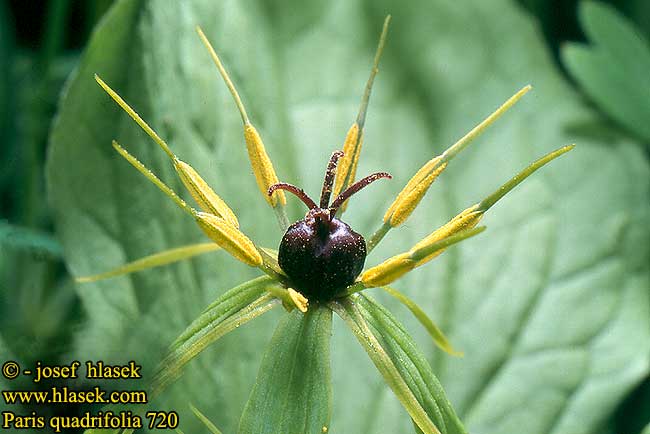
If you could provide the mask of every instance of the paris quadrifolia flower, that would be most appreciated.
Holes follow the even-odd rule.
[[[343,141],[342,150],[333,153],[327,166],[319,203],[314,202],[300,187],[280,181],[260,135],[249,118],[242,101],[222,62],[203,31],[197,27],[198,34],[233,97],[242,119],[244,140],[252,169],[263,198],[274,211],[284,234],[277,249],[260,246],[246,235],[235,214],[225,201],[190,164],[179,159],[168,144],[98,75],[95,79],[111,98],[142,128],[165,153],[194,203],[188,203],[119,144],[113,141],[114,149],[194,220],[211,242],[183,246],[152,255],[107,272],[77,279],[86,282],[139,271],[222,249],[241,262],[260,270],[261,276],[227,291],[211,304],[171,346],[151,384],[151,393],[158,394],[180,374],[184,366],[211,343],[243,324],[278,306],[282,306],[288,311],[272,342],[293,342],[287,352],[308,348],[322,348],[320,353],[309,357],[328,358],[332,311],[338,314],[350,328],[419,429],[424,433],[465,432],[426,361],[397,319],[367,293],[370,288],[380,288],[406,306],[426,329],[437,346],[451,355],[460,356],[439,328],[418,305],[390,284],[440,255],[455,244],[480,234],[486,228],[479,225],[485,213],[518,184],[547,163],[572,149],[573,144],[552,151],[523,169],[485,198],[471,205],[408,249],[364,270],[365,258],[391,230],[404,224],[415,211],[434,182],[471,142],[532,88],[526,85],[448,149],[426,162],[406,183],[378,223],[378,229],[366,240],[341,219],[350,197],[377,180],[392,178],[388,173],[379,172],[357,179],[357,170],[363,139],[367,108],[385,42],[390,16],[385,21],[370,74],[362,98],[358,114]],[[253,432],[251,414],[263,412],[270,404],[263,396],[265,388],[275,387],[284,378],[283,393],[303,393],[306,387],[320,392],[310,398],[332,403],[328,360],[316,360],[308,367],[317,373],[305,373],[302,366],[286,375],[306,375],[300,380],[271,374],[285,357],[282,345],[272,345],[264,360],[260,375],[242,417],[240,432]],[[306,412],[310,416],[296,429],[284,425],[273,432],[323,432],[328,431],[330,412],[320,404]],[[285,209],[287,191],[301,200],[309,208],[303,218],[290,225]],[[296,402],[294,406],[311,406],[311,402]],[[274,423],[272,413],[266,423]],[[313,366],[326,366],[319,370]]]

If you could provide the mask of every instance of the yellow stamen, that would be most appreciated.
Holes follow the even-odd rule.
[[[416,264],[416,262],[412,260],[411,255],[407,252],[392,257],[378,265],[367,270],[361,275],[360,279],[363,284],[368,287],[375,287],[387,285],[394,281],[414,268]]]
[[[419,242],[412,247],[411,252],[424,249],[459,232],[474,228],[480,221],[484,213],[483,211],[479,211],[477,205],[473,205],[463,211]],[[441,252],[435,252],[419,260],[422,264],[432,259]]]
[[[444,152],[441,156],[442,157],[441,164],[450,160],[467,146],[472,140],[478,136],[489,126],[501,116],[510,108],[522,98],[526,93],[532,89],[532,86],[526,85],[506,101],[500,107],[487,117],[453,145]]]
[[[215,50],[200,27],[197,26],[196,31],[209,52],[211,57],[228,88],[236,104],[241,116],[244,127],[244,135],[247,147],[249,157],[258,186],[263,195],[269,204],[277,210],[277,207],[286,205],[286,199],[284,193],[280,190],[276,190],[270,198],[267,193],[269,187],[279,181],[261,138],[255,127],[251,124],[242,101],[234,85]]]
[[[398,196],[387,212],[384,217],[384,221],[394,227],[398,226],[405,222],[418,205],[425,195],[432,184],[447,166],[447,162],[440,165],[433,164],[438,166],[433,170],[426,170],[427,164],[413,177],[413,185],[407,185]],[[433,161],[441,157],[436,157]]]
[[[358,137],[360,133],[359,126],[356,122],[350,127],[345,139],[343,149],[343,156],[338,166],[335,187],[333,191],[333,196],[336,197],[354,180],[351,172],[355,169],[354,165],[355,157],[359,155],[362,142],[362,138]]]
[[[396,227],[405,222],[420,202],[434,181],[446,167],[448,162],[452,159],[476,137],[518,101],[524,95],[530,90],[531,86],[527,85],[510,98],[491,114],[464,136],[440,155],[430,160],[413,176],[388,209],[384,216],[384,222],[390,224],[391,227]]]
[[[196,212],[195,218],[199,226],[207,236],[236,258],[245,263],[252,266],[260,266],[264,261],[252,241],[241,232],[221,217],[202,212]]]
[[[478,204],[477,205],[479,210],[486,211],[505,195],[525,179],[533,173],[548,163],[562,155],[572,150],[575,146],[575,144],[571,144],[558,149],[547,154],[532,163],[509,180],[493,193]]]
[[[276,190],[270,197],[267,193],[270,186],[279,182],[278,178],[259,134],[253,125],[249,123],[244,125],[244,134],[249,157],[258,186],[263,195],[269,204],[273,207],[278,206],[278,203],[283,206],[286,204],[286,198],[282,190]]]
[[[486,228],[482,227],[480,228],[462,230],[459,232],[453,233],[442,239],[432,238],[433,234],[418,243],[407,252],[392,257],[380,264],[365,271],[361,276],[360,281],[367,287],[375,287],[388,285],[406,273],[423,264],[444,251],[449,246],[482,232]]]
[[[294,304],[301,312],[306,313],[308,309],[308,299],[298,292],[292,288],[288,288],[288,292],[290,297]]]
[[[177,158],[174,162],[174,166],[181,180],[197,203],[203,211],[216,215],[224,219],[238,229],[239,223],[234,213],[228,206],[214,191],[204,180],[193,167]]]
[[[385,19],[379,41],[376,51],[371,72],[365,87],[356,121],[353,124],[347,133],[343,148],[344,156],[338,168],[334,192],[335,197],[348,187],[354,183],[357,168],[363,141],[363,133],[369,101],[375,77],[379,71],[379,63],[386,41],[389,24],[392,16],[388,15]],[[347,200],[340,208],[340,212],[344,212],[347,205]]]
[[[465,229],[459,230],[442,239],[431,238],[425,244],[424,240],[414,246],[409,252],[413,260],[416,260],[416,268],[428,262],[443,252],[447,247],[474,236],[484,231],[486,226],[481,227],[468,227]]]

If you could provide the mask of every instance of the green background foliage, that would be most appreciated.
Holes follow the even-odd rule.
[[[54,94],[71,65],[77,65],[66,85],[49,137],[46,196],[31,184],[42,182],[41,144],[53,111],[4,97],[0,123],[7,131],[26,124],[35,126],[10,135],[1,166],[13,176],[2,176],[3,216],[11,223],[30,227],[34,233],[22,232],[34,250],[2,244],[0,301],[4,313],[0,334],[8,349],[0,351],[28,361],[43,357],[68,362],[72,359],[139,360],[148,375],[169,344],[218,294],[258,274],[221,252],[151,271],[72,288],[56,255],[38,246],[60,243],[66,271],[73,276],[97,273],[163,249],[205,239],[193,222],[115,153],[109,143],[115,138],[177,191],[182,188],[165,156],[98,87],[92,77],[96,72],[138,110],[168,142],[179,157],[193,165],[238,214],[242,230],[258,243],[275,248],[282,234],[257,189],[246,157],[238,112],[193,28],[200,24],[227,66],[283,180],[297,184],[315,196],[328,155],[339,146],[355,115],[384,15],[392,13],[393,21],[370,106],[359,175],[386,169],[395,178],[378,184],[353,199],[344,219],[365,236],[375,230],[393,197],[424,162],[447,147],[522,86],[531,83],[535,89],[452,163],[405,226],[392,232],[367,260],[369,266],[409,247],[465,207],[481,199],[527,163],[562,144],[577,143],[576,149],[529,179],[486,215],[487,232],[454,248],[395,284],[436,320],[465,356],[455,359],[438,351],[408,311],[376,290],[370,291],[402,320],[428,358],[467,430],[473,433],[590,433],[638,434],[648,422],[650,337],[650,176],[647,135],[622,120],[629,106],[602,103],[617,100],[597,92],[617,93],[617,86],[589,86],[603,71],[584,61],[576,74],[569,46],[563,56],[576,82],[566,77],[554,56],[557,32],[540,2],[412,0],[406,4],[391,1],[277,2],[148,1],[120,0],[99,22],[79,60],[42,56],[50,82],[40,82],[45,95]],[[184,376],[150,407],[178,409],[185,433],[201,429],[186,403],[193,402],[225,433],[235,432],[268,344],[277,323],[294,328],[280,308],[223,338],[189,365]],[[320,399],[319,411],[332,411],[331,433],[410,432],[412,423],[349,331],[335,316],[331,346],[333,389],[332,407]],[[2,85],[18,79],[19,60],[0,63],[0,95],[34,86]],[[0,26],[0,51],[15,50],[9,26]],[[627,59],[616,74],[632,78],[638,63]],[[10,160],[29,142],[34,148],[34,159]],[[290,197],[290,217],[300,219],[305,211]],[[36,60],[25,57],[26,67],[38,78]],[[32,124],[9,119],[8,112],[33,119]],[[648,23],[640,6],[632,20]],[[612,44],[623,31],[601,36]],[[591,42],[603,43],[585,24]],[[43,230],[56,237],[43,242]],[[8,12],[0,5],[0,19],[5,20]],[[296,413],[307,404],[296,399]]]

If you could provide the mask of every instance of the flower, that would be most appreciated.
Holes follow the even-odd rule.
[[[96,81],[158,145],[168,156],[179,177],[199,208],[195,209],[115,141],[114,149],[197,222],[196,223],[215,245],[197,244],[161,252],[108,272],[77,279],[81,281],[91,281],[151,268],[221,248],[240,261],[261,271],[263,275],[228,291],[212,303],[171,346],[169,354],[163,361],[151,385],[152,396],[159,393],[179,375],[183,367],[212,342],[245,323],[281,304],[288,311],[298,310],[307,324],[331,321],[331,312],[337,313],[348,325],[418,427],[425,433],[437,433],[443,423],[458,424],[458,432],[464,432],[431,371],[400,324],[386,309],[362,292],[368,288],[379,287],[405,305],[423,325],[440,348],[452,355],[459,355],[432,320],[409,298],[389,285],[395,280],[432,260],[454,244],[481,233],[485,228],[478,225],[484,215],[496,202],[539,168],[572,149],[573,145],[563,147],[547,154],[525,168],[480,202],[470,206],[409,249],[363,271],[356,280],[328,299],[311,303],[280,264],[276,250],[257,245],[241,231],[236,215],[190,164],[179,159],[161,137],[114,91],[97,75]],[[449,148],[423,165],[406,184],[385,213],[379,228],[366,242],[366,251],[371,252],[390,230],[403,224],[415,210],[432,185],[461,150],[532,88],[526,85],[493,113]],[[373,180],[355,182],[369,99],[385,42],[390,16],[384,24],[374,62],[357,117],[347,133],[342,150],[331,158],[320,206],[327,209],[331,192],[338,197],[331,211],[344,213],[347,200],[351,194],[384,174],[375,174]],[[233,97],[242,118],[244,137],[252,169],[262,196],[273,209],[281,226],[286,230],[289,225],[285,210],[286,198],[282,188],[304,196],[304,192],[279,180],[262,140],[249,118],[239,95],[218,56],[201,29],[196,28]],[[327,429],[328,420],[323,420],[322,428]],[[341,162],[336,173],[336,164],[340,156]],[[316,208],[315,202],[302,198]]]

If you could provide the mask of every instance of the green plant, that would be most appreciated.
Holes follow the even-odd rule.
[[[650,140],[650,74],[650,45],[639,29],[612,8],[598,2],[586,1],[581,3],[579,14],[581,22],[592,44],[588,45],[573,43],[567,44],[562,51],[563,60],[569,71],[585,92],[606,115],[648,144]]]
[[[128,98],[187,161],[198,162],[197,169],[227,198],[249,236],[263,245],[274,245],[279,237],[256,223],[268,211],[235,193],[241,182],[240,169],[247,163],[227,144],[240,142],[239,120],[221,109],[226,95],[216,86],[191,33],[197,22],[224,48],[224,57],[250,96],[243,95],[271,146],[270,154],[284,153],[277,171],[293,178],[315,171],[321,162],[302,158],[300,167],[291,159],[319,149],[323,142],[333,143],[353,109],[347,101],[351,76],[361,76],[358,59],[368,52],[369,26],[357,16],[383,14],[386,3],[348,2],[343,12],[313,3],[297,9],[291,18],[260,7],[216,6],[198,1],[181,5],[120,2],[96,35],[67,93],[55,131],[49,169],[52,197],[57,209],[58,225],[72,272],[80,276],[198,238],[200,234],[111,157],[106,146],[117,130],[118,141],[131,144],[142,139],[104,100],[89,77],[97,71]],[[492,218],[506,222],[466,247],[452,251],[436,266],[404,281],[405,290],[438,319],[467,355],[460,363],[426,351],[469,431],[517,432],[524,417],[531,432],[573,432],[577,419],[583,432],[594,432],[617,400],[647,371],[647,251],[635,241],[644,236],[648,209],[643,203],[648,187],[635,181],[647,176],[647,165],[636,144],[619,140],[617,152],[603,150],[603,138],[580,137],[569,167],[565,161],[547,170],[550,175],[528,183],[519,194],[502,203]],[[376,250],[381,255],[409,249],[423,234],[416,230],[447,219],[461,203],[472,203],[503,175],[539,153],[541,143],[568,142],[565,124],[595,116],[578,103],[552,69],[526,19],[504,2],[496,7],[470,1],[460,9],[438,2],[434,10],[423,3],[413,11],[400,11],[391,49],[382,83],[408,83],[414,94],[381,86],[374,103],[375,129],[368,128],[365,168],[382,167],[380,160],[401,158],[411,173],[422,158],[442,151],[430,143],[446,143],[485,112],[516,83],[534,82],[538,99],[513,114],[506,126],[483,137],[504,146],[478,146],[448,172],[448,182],[421,204],[413,235],[390,236]],[[236,267],[217,254],[157,272],[98,284],[80,290],[91,320],[79,336],[77,350],[86,357],[110,355],[117,348],[135,355],[160,351],[148,336],[155,330],[159,336],[175,336],[211,297],[213,289],[227,287],[252,273],[244,266]],[[277,317],[269,314],[203,354],[166,398],[172,403],[191,398],[227,431],[233,431],[259,362],[259,345],[268,340],[268,329]],[[405,430],[404,418],[393,418],[395,406],[356,349],[335,333],[333,358],[336,394],[353,397],[372,410],[358,414],[343,400],[334,401],[333,430],[371,431],[377,413],[382,429],[393,433]],[[143,147],[137,154],[177,191],[165,161]],[[355,209],[350,205],[355,226],[368,233],[377,208]],[[328,63],[320,59],[330,44],[344,62]],[[597,381],[611,383],[610,400],[598,398]],[[435,29],[436,37],[412,34],[407,28]],[[506,21],[519,38],[504,36],[498,24]],[[241,17],[223,22],[201,22],[206,17]],[[233,34],[251,37],[232,45],[226,37]],[[615,348],[616,358],[603,357],[603,348]],[[481,83],[481,92],[466,93],[473,83]],[[460,29],[452,39],[443,37],[451,28]],[[485,18],[480,32],[475,26],[477,15]],[[326,125],[317,136],[303,134]],[[227,160],[232,163],[212,167],[210,162]],[[74,165],[84,156],[88,169]],[[80,128],[79,116],[93,119]],[[199,393],[211,383],[210,396]],[[520,409],[523,400],[534,410]],[[533,207],[523,199],[535,196]],[[315,93],[313,82],[324,83]],[[259,76],[277,85],[268,87]]]

